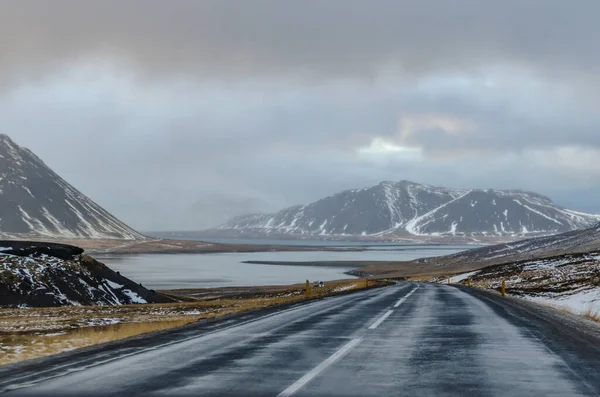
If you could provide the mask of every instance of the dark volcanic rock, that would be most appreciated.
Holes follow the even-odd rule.
[[[0,233],[5,235],[77,238],[142,239],[143,236],[120,221],[69,184],[49,168],[31,151],[16,144],[6,135],[0,134]]]
[[[51,243],[41,243],[39,242],[0,240],[0,253],[24,257],[30,256],[37,257],[44,255],[66,260],[73,260],[77,255],[81,255],[84,251],[83,249],[71,245]]]
[[[84,254],[80,248],[66,245],[41,243],[3,241],[0,253],[0,306],[30,306],[35,307],[77,305],[117,305],[139,303],[156,303],[171,302],[172,299],[150,290],[110,269],[105,265]]]

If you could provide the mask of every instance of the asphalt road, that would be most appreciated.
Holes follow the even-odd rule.
[[[464,288],[430,284],[404,283],[400,285],[331,298],[276,311],[265,312],[214,323],[200,323],[184,330],[153,336],[24,364],[0,373],[0,391],[10,395],[91,395],[95,394],[150,395],[317,396],[556,396],[600,395],[600,345],[597,336],[578,326],[578,320],[561,321],[561,317],[506,299]]]

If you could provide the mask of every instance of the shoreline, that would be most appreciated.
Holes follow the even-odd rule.
[[[324,251],[341,252],[361,252],[368,251],[372,247],[387,248],[396,247],[392,250],[411,250],[410,246],[425,246],[432,250],[444,250],[447,246],[460,245],[469,246],[477,244],[471,243],[451,241],[443,242],[427,241],[393,242],[387,241],[382,244],[376,241],[332,240],[325,240],[331,245],[314,245],[309,243],[313,241],[323,242],[321,240],[306,240],[306,244],[274,244],[266,238],[263,243],[254,242],[217,242],[203,240],[173,239],[154,238],[150,237],[144,240],[89,239],[67,238],[58,238],[34,236],[15,236],[14,240],[38,242],[48,242],[71,245],[83,248],[88,255],[108,254],[132,255],[139,254],[208,254],[223,253],[282,252]],[[345,243],[353,243],[348,245],[342,245]],[[403,244],[407,248],[402,248]]]
[[[118,255],[167,255],[190,254],[212,254],[235,253],[276,252],[312,252],[317,251],[340,252],[364,252],[368,249],[358,249],[352,250],[323,247],[316,249],[312,249],[312,247],[272,246],[265,246],[265,249],[251,248],[239,248],[232,246],[212,250],[208,249],[176,249],[154,250],[86,250],[85,252],[90,255],[109,255],[113,254]]]
[[[228,244],[189,240],[170,240],[158,239],[136,240],[111,240],[36,238],[32,237],[26,240],[32,242],[68,244],[84,249],[86,254],[95,255],[115,254],[122,255],[155,254],[200,254],[233,253],[272,252],[330,251],[335,252],[359,252],[366,251],[366,247],[340,247],[289,245],[265,245],[243,244]]]

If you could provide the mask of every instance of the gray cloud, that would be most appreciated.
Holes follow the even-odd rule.
[[[597,20],[600,4],[594,0],[579,0],[576,5],[559,0],[508,0],[500,2],[488,2],[476,0],[416,1],[381,0],[375,3],[359,0],[285,2],[274,0],[243,2],[232,0],[183,0],[172,2],[157,0],[106,0],[92,4],[75,0],[21,0],[2,3],[0,17],[0,52],[12,55],[0,61],[3,70],[26,72],[88,57],[109,57],[149,73],[162,72],[171,77],[173,73],[192,74],[200,78],[215,76],[241,77],[279,74],[317,78],[350,76],[375,77],[383,70],[400,71],[418,75],[438,70],[476,70],[482,65],[514,61],[550,72],[555,76],[573,78],[592,76],[600,65]]]

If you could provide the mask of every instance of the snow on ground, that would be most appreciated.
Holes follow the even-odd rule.
[[[196,310],[186,311],[181,313],[181,314],[186,315],[201,315],[207,312],[204,310],[200,310],[194,309]]]
[[[529,296],[525,296],[526,299],[547,305],[569,309],[571,311],[577,314],[583,314],[587,312],[596,313],[600,313],[600,287],[589,289],[578,292],[568,295]]]
[[[350,285],[340,286],[333,291],[338,292],[340,292],[350,290],[356,288],[356,285],[352,284]]]
[[[451,283],[457,283],[465,280],[479,273],[481,271],[477,270],[479,271],[476,271],[460,274],[456,276],[455,276],[450,279]]]
[[[18,355],[19,354],[26,350],[26,347],[21,345],[5,345],[2,343],[0,343],[0,352],[1,352],[5,354],[14,354]]]
[[[80,320],[81,325],[86,326],[101,326],[117,324],[123,322],[123,319],[117,318],[94,318],[90,319],[84,319]]]
[[[570,254],[549,258],[532,260],[487,267],[476,272],[462,274],[453,278],[452,282],[459,282],[471,276],[475,286],[485,288],[499,290],[503,280],[505,281],[507,294],[534,301],[559,308],[564,308],[577,314],[594,313],[600,314],[600,252],[591,252],[579,254]]]

